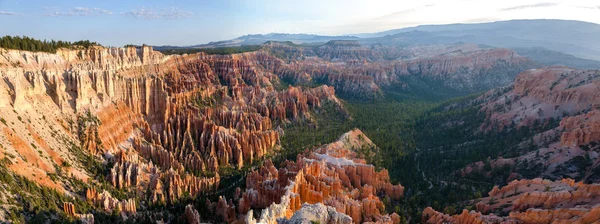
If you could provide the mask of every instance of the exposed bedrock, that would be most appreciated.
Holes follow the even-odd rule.
[[[0,115],[11,123],[0,124],[7,137],[1,137],[2,155],[15,154],[11,171],[63,192],[68,184],[49,178],[63,162],[71,165],[64,169],[69,176],[88,182],[90,175],[83,169],[78,149],[112,166],[104,179],[114,187],[130,193],[136,192],[140,200],[152,203],[174,202],[186,197],[194,197],[218,189],[220,182],[219,168],[230,167],[238,169],[277,151],[280,147],[281,127],[293,123],[315,122],[310,112],[328,102],[343,111],[342,104],[337,98],[333,87],[325,86],[310,88],[299,87],[275,88],[272,83],[280,83],[276,73],[282,65],[282,61],[262,51],[230,55],[207,55],[202,53],[182,56],[166,56],[146,46],[139,48],[115,48],[93,47],[86,50],[59,50],[57,54],[0,49]],[[138,206],[134,199],[117,200],[105,191],[88,190],[86,195],[90,202],[110,211],[118,210],[126,214],[135,214]],[[194,211],[187,216],[195,217]]]
[[[403,196],[404,188],[400,185],[392,185],[389,181],[389,176],[385,169],[379,172],[375,171],[374,166],[365,164],[364,160],[356,157],[356,153],[352,151],[355,147],[372,146],[372,142],[357,129],[343,135],[337,142],[325,145],[318,149],[298,156],[296,162],[286,161],[280,169],[276,169],[272,163],[268,162],[258,170],[249,174],[246,180],[247,190],[232,201],[237,201],[238,218],[245,217],[245,221],[249,223],[275,223],[279,221],[302,219],[308,211],[301,211],[315,209],[324,211],[316,217],[309,217],[310,220],[331,220],[330,214],[336,217],[332,220],[345,220],[349,218],[355,223],[369,222],[398,223],[401,218],[395,214],[385,214],[385,206],[377,195],[382,195],[397,200]],[[254,220],[249,212],[251,208],[258,208],[263,209],[259,220]]]
[[[429,207],[423,212],[423,217],[426,223],[532,223],[536,224],[547,223],[594,223],[600,220],[600,205],[597,199],[600,189],[600,184],[586,184],[569,179],[557,181],[538,179],[529,180],[525,179],[512,181],[508,185],[501,188],[495,186],[489,193],[489,197],[482,198],[476,205],[477,211],[471,211],[463,210],[462,214],[449,215],[438,212]],[[489,212],[509,214],[506,216],[497,216]]]

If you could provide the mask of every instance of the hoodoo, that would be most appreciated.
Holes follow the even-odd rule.
[[[0,1],[1,32],[29,36],[0,36],[0,223],[121,223],[344,224],[351,223],[382,224],[434,223],[503,224],[600,224],[600,60],[600,22],[594,1],[580,1],[576,4],[550,3],[520,5],[515,2],[432,1],[423,6],[392,2],[361,1],[343,2],[342,7],[326,2],[271,1],[266,4],[231,4],[219,1],[140,1],[135,4],[77,1],[77,8],[63,2],[32,0],[29,5],[15,1]],[[233,39],[214,41],[219,37],[235,35],[237,27],[247,31],[306,30],[356,34],[339,36],[296,33],[247,34]],[[483,11],[488,19],[525,15],[530,19],[477,23]],[[372,33],[359,33],[394,26],[394,22],[414,26]],[[39,38],[91,38],[79,41],[43,40]],[[551,17],[586,19],[582,21],[555,20]],[[425,18],[440,25],[417,24]]]

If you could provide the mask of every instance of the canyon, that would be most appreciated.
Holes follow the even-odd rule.
[[[213,54],[201,53],[168,55],[154,50],[151,46],[63,48],[53,53],[0,49],[0,177],[18,180],[0,184],[0,221],[11,219],[18,207],[30,222],[36,213],[64,214],[68,220],[87,223],[104,222],[112,218],[134,222],[315,223],[544,223],[592,223],[600,219],[597,200],[600,157],[600,73],[596,70],[581,70],[559,66],[540,68],[539,64],[508,49],[464,43],[402,46],[380,44],[364,45],[352,40],[333,40],[317,46],[308,46],[272,41],[262,44],[258,50],[233,54]],[[471,136],[528,130],[533,135],[516,146],[517,156],[473,160],[444,178],[501,177],[495,170],[511,166],[511,174],[486,194],[464,201],[440,202],[423,200],[440,185],[472,190],[448,179],[428,176],[424,169],[447,164],[453,155],[424,165],[416,159],[431,152],[413,139],[425,132],[435,133],[434,129],[420,129],[419,123],[441,111],[460,113],[459,103],[472,105],[483,120]],[[37,210],[18,194],[21,183],[39,186],[39,201],[51,193],[61,199],[49,210]],[[459,213],[438,211],[451,203],[474,206]],[[420,102],[405,110],[397,109],[399,96]],[[366,116],[386,112],[385,119],[364,121]],[[485,139],[455,144],[458,151]],[[451,127],[465,121],[449,121],[434,126]],[[323,141],[342,129],[343,134],[332,141]],[[477,95],[450,100],[448,105],[439,101],[470,94]],[[419,183],[411,183],[401,177],[421,179]],[[298,138],[303,143],[294,145],[289,138]],[[397,164],[406,157],[415,163]],[[406,164],[416,165],[407,170],[397,168]],[[409,114],[401,118],[390,113]],[[434,105],[446,106],[438,112]]]
[[[364,46],[355,41],[331,41],[319,47],[294,47],[285,43],[269,42],[263,45],[264,50],[291,62],[286,72],[277,72],[283,79],[291,83],[303,85],[310,83],[322,83],[335,87],[339,94],[356,97],[360,96],[368,98],[377,97],[384,93],[381,89],[391,89],[398,88],[407,91],[421,91],[428,89],[439,91],[447,88],[450,92],[473,93],[492,88],[509,84],[519,72],[531,68],[540,67],[537,63],[508,49],[496,48],[482,48],[473,44],[431,45],[400,47],[382,45]]]
[[[153,203],[173,202],[187,195],[193,197],[218,188],[220,180],[219,169],[223,167],[240,168],[278,150],[279,138],[283,133],[280,127],[296,122],[312,122],[311,110],[330,103],[334,109],[344,110],[332,87],[322,86],[313,88],[289,87],[277,91],[271,82],[278,79],[270,70],[279,61],[260,52],[237,55],[213,56],[202,54],[179,56],[165,56],[148,46],[138,48],[114,48],[94,47],[83,50],[60,50],[56,54],[27,52],[14,50],[2,50],[0,60],[0,74],[3,80],[0,101],[3,134],[0,139],[3,151],[0,155],[10,171],[57,191],[77,197],[84,197],[69,190],[75,187],[69,177],[89,184],[85,196],[90,202],[110,211],[120,211],[123,215],[136,213],[136,203],[131,198],[120,200],[114,198],[107,192],[99,193],[103,179],[97,180],[86,158],[114,164],[106,178],[113,188],[141,194],[151,193],[141,199]]]

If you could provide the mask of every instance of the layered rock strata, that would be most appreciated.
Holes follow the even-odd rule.
[[[275,55],[284,55],[290,63],[279,65],[275,73],[284,80],[297,84],[314,83],[325,83],[334,87],[341,95],[353,97],[375,97],[381,94],[381,89],[391,86],[411,91],[418,91],[423,88],[441,89],[440,87],[463,93],[474,93],[505,85],[511,83],[517,74],[528,69],[538,67],[536,63],[508,49],[484,48],[469,44],[414,46],[401,48],[390,46],[362,46],[354,41],[332,41],[324,45],[313,48],[304,48],[287,45],[283,43],[268,43],[263,46],[265,50]]]
[[[449,215],[437,212],[430,208],[425,209],[422,216],[427,223],[550,223],[596,223],[600,218],[600,201],[597,197],[600,193],[600,184],[586,184],[569,179],[557,181],[538,179],[530,180],[515,180],[501,188],[496,186],[489,192],[489,196],[480,200],[476,205],[477,212],[464,210],[460,215]],[[497,216],[489,212],[509,215],[503,216]]]

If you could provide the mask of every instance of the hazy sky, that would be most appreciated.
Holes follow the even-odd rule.
[[[0,0],[0,35],[25,35],[41,39],[49,39],[74,40],[87,39],[100,42],[101,44],[118,46],[126,44],[177,45],[189,45],[233,38],[247,34],[278,32],[293,33],[309,33],[327,35],[336,35],[382,31],[392,29],[427,24],[472,23],[516,19],[560,19],[579,20],[600,23],[600,0],[558,0],[554,1],[526,0],[409,0],[255,0],[215,0],[211,1],[199,0],[11,0]]]

